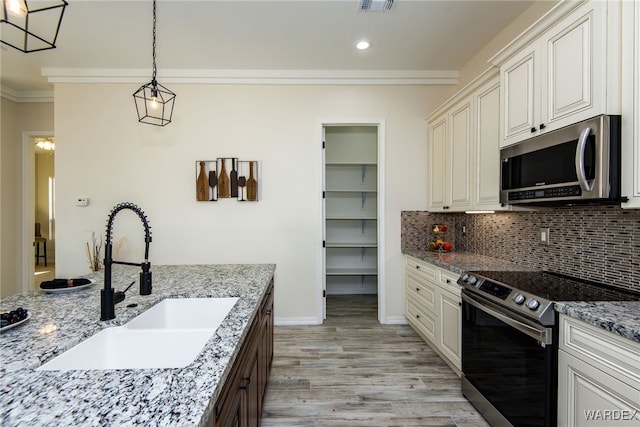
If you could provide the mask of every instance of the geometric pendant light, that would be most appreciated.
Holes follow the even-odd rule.
[[[1,42],[25,53],[40,51],[54,48],[65,9],[68,4],[66,0],[2,0],[0,28]]]
[[[152,81],[142,86],[133,94],[139,122],[149,124],[160,126],[164,126],[171,122],[173,110],[176,94],[157,82],[156,79],[157,70],[156,63],[156,0],[153,0],[153,62]]]

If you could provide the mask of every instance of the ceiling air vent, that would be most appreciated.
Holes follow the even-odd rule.
[[[391,10],[392,6],[393,6],[394,0],[360,0],[360,11],[387,11]]]

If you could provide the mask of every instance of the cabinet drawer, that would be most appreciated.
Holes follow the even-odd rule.
[[[407,297],[406,302],[406,315],[409,322],[423,337],[429,340],[433,343],[436,343],[436,320],[425,312],[424,310],[420,308],[420,304],[410,297]]]
[[[412,272],[406,274],[406,290],[407,296],[413,298],[427,311],[434,315],[437,315],[436,292],[435,286],[431,286],[421,278]]]
[[[560,315],[560,335],[559,348],[575,356],[621,380],[635,385],[640,384],[640,343],[618,336],[591,325],[566,316]]]
[[[436,280],[436,275],[437,267],[428,263],[412,257],[408,256],[406,258],[406,266],[405,270],[410,271],[417,274],[425,279],[435,283],[437,279]]]
[[[438,273],[438,284],[446,290],[455,294],[459,296],[461,295],[461,288],[457,283],[458,275],[454,273],[449,271],[439,270]]]

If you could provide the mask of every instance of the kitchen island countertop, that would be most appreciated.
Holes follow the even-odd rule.
[[[555,304],[556,311],[632,340],[640,343],[640,301],[608,302],[562,301]],[[463,252],[454,252],[444,253],[419,250],[412,250],[404,249],[403,253],[454,272],[460,274],[464,271],[513,270],[531,270],[533,269],[507,261],[481,255]]]
[[[124,301],[116,306],[116,319],[100,322],[100,290],[103,286],[102,273],[87,277],[97,280],[94,286],[63,293],[44,293],[36,290],[2,299],[0,309],[7,312],[21,306],[31,312],[31,318],[24,323],[0,334],[1,363],[0,368],[0,426],[15,426],[83,425],[136,426],[203,426],[210,417],[216,400],[227,374],[275,271],[274,264],[243,264],[239,265],[202,265],[152,266],[153,290],[151,295],[140,297],[138,289],[139,268],[119,266],[113,271],[113,288],[122,291],[130,282],[136,281]],[[35,371],[39,366],[106,327],[122,325],[166,297],[240,297],[237,303],[194,361],[185,368],[166,369],[59,371]],[[137,307],[126,307],[134,302]]]

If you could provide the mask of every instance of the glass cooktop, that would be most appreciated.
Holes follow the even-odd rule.
[[[557,273],[538,271],[475,271],[467,274],[481,276],[510,288],[528,293],[550,301],[640,301],[640,294],[629,292],[613,287],[598,283],[575,278]]]

